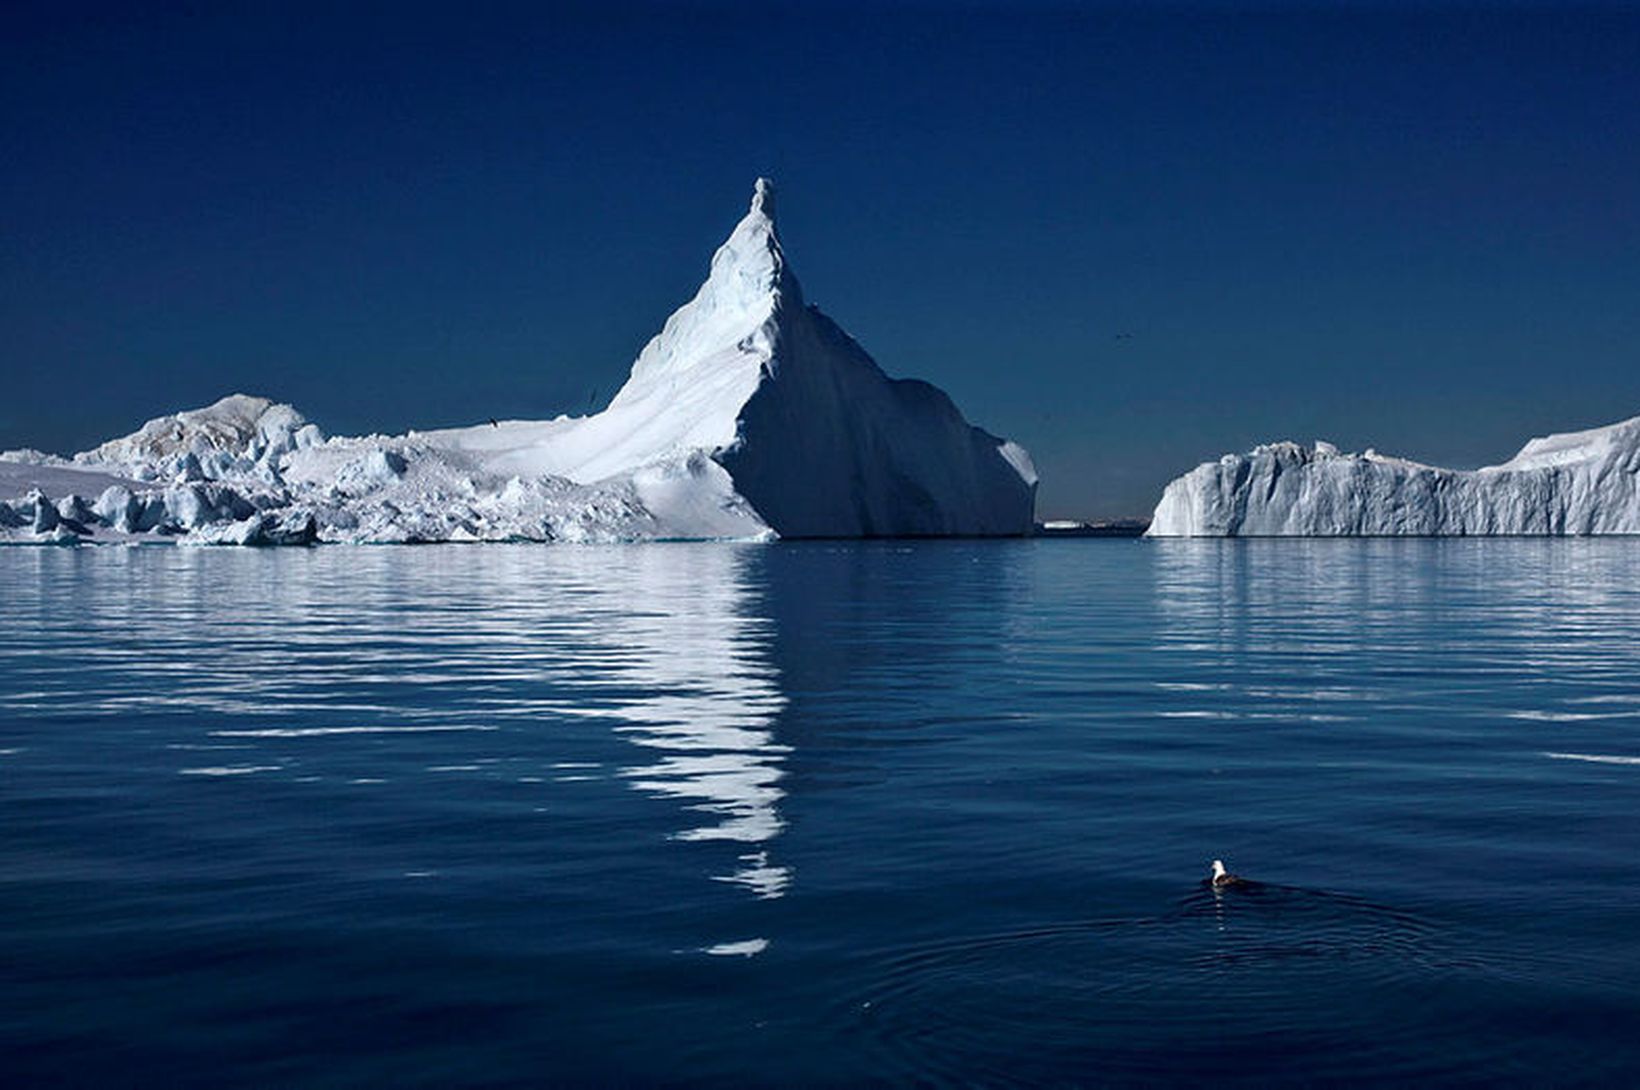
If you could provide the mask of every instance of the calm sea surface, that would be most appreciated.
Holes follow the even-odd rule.
[[[1631,1082],[1640,1066],[1640,540],[1172,542],[1125,541],[535,547],[0,549],[0,1082],[7,1086],[526,1086],[560,1084],[1152,1084],[1171,1082],[1581,1085]],[[1214,856],[1263,885],[1216,895],[1198,884]]]

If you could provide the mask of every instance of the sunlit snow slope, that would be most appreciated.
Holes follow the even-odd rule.
[[[1343,455],[1326,442],[1307,447],[1289,442],[1260,446],[1246,454],[1229,454],[1170,482],[1155,510],[1150,536],[1526,535],[1640,534],[1640,417],[1609,426],[1530,440],[1510,462],[1473,471],[1448,470],[1368,453]]]
[[[970,426],[945,394],[927,383],[889,379],[857,344],[803,298],[776,236],[772,187],[759,179],[750,209],[713,258],[706,282],[642,350],[626,382],[605,411],[589,417],[495,423],[399,436],[327,439],[290,406],[243,395],[150,422],[137,432],[66,460],[23,450],[0,456],[0,495],[20,497],[0,508],[0,540],[122,540],[166,537],[203,543],[280,544],[315,541],[592,540],[789,536],[1009,535],[1030,532],[1037,476],[1024,449]]]

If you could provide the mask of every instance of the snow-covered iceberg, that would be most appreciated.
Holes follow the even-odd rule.
[[[807,306],[777,237],[772,186],[760,178],[749,211],[713,258],[706,282],[641,351],[625,384],[600,414],[540,421],[507,420],[398,436],[326,437],[291,406],[243,395],[148,422],[137,432],[66,459],[25,450],[1,454],[0,508],[0,541],[172,539],[197,543],[280,544],[332,541],[564,540],[1026,534],[1032,527],[1036,473],[1024,449],[970,425],[943,391],[920,381],[889,379],[858,344],[815,307]]]
[[[1149,536],[1545,535],[1640,534],[1640,416],[1605,427],[1532,439],[1509,462],[1472,471],[1444,469],[1375,453],[1343,454],[1330,444],[1318,442],[1312,447],[1286,442],[1259,446],[1247,454],[1230,454],[1200,466],[1170,483],[1156,507]]]

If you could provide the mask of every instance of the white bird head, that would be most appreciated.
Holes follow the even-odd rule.
[[[1216,859],[1212,861],[1212,877],[1216,879],[1224,876],[1227,872],[1222,860]]]

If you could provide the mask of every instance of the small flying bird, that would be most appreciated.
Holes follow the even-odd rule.
[[[1127,340],[1135,338],[1133,332],[1119,332],[1114,335],[1113,339],[1118,340]]]
[[[499,427],[498,422],[495,418],[490,418],[489,421],[493,427]]]
[[[1213,889],[1222,889],[1237,886],[1244,886],[1250,884],[1247,880],[1227,871],[1222,860],[1214,859],[1211,865],[1212,871],[1209,883]]]

